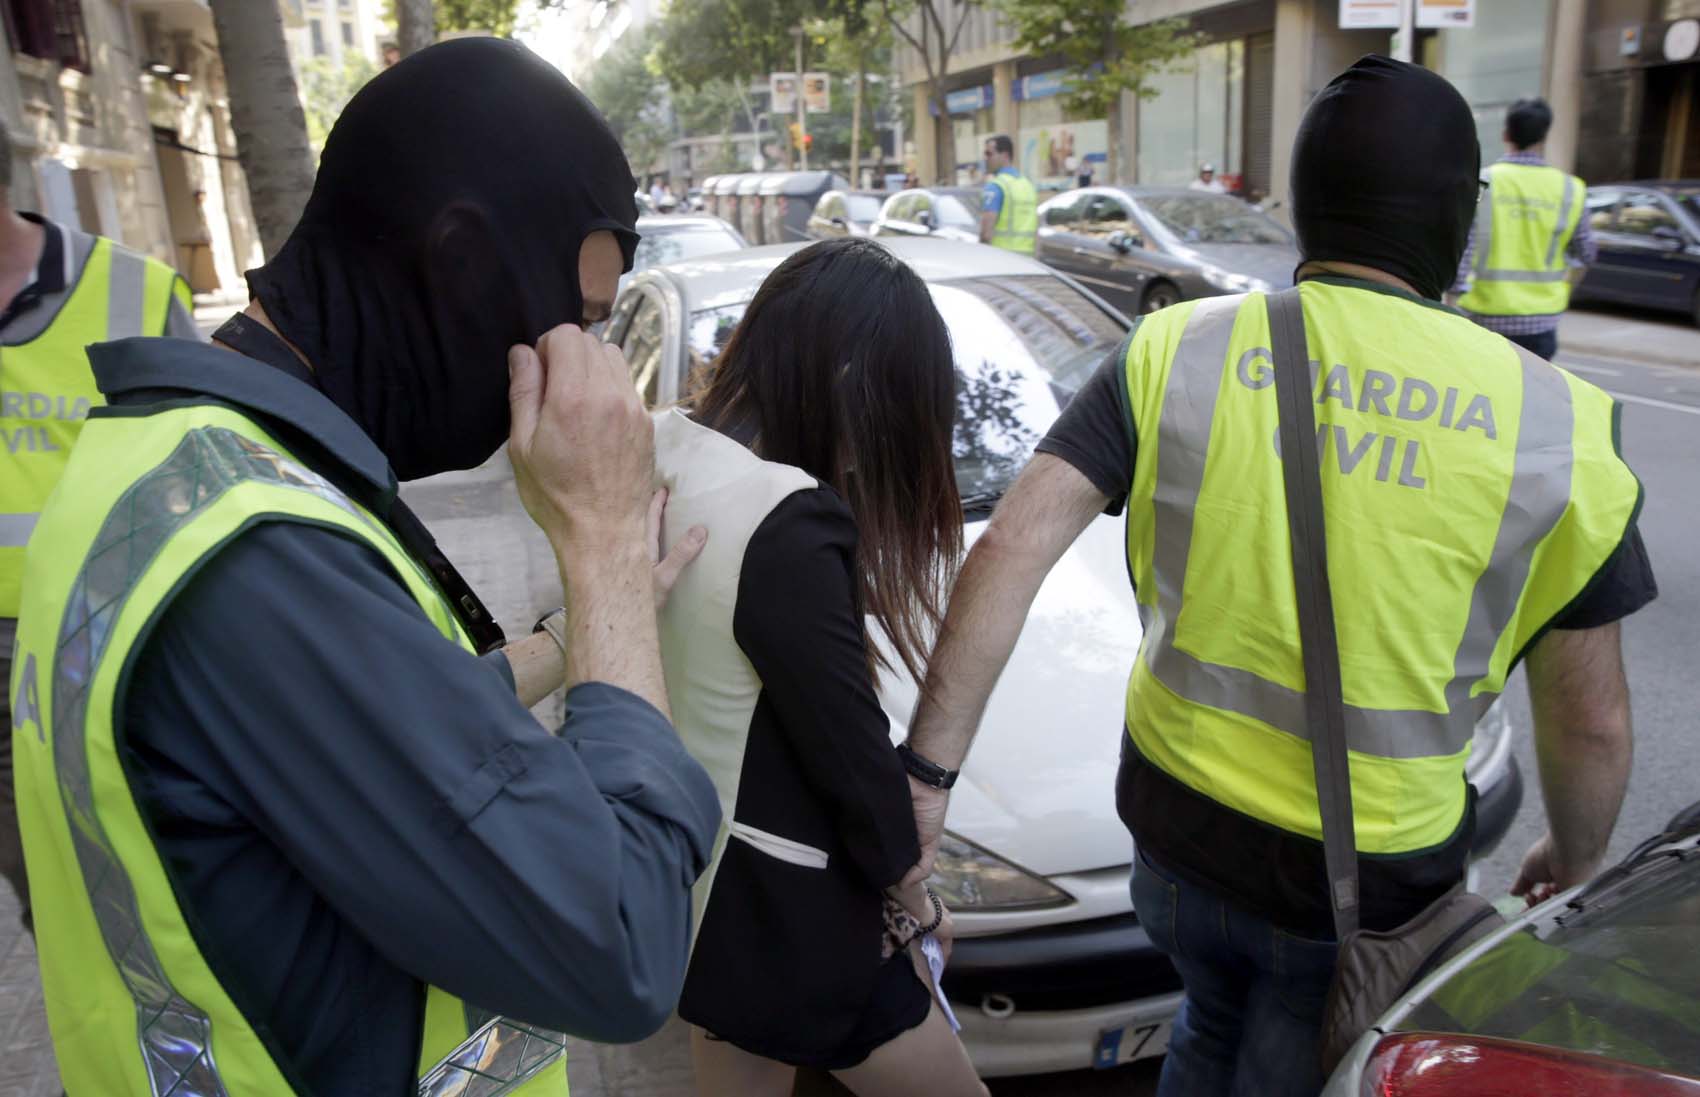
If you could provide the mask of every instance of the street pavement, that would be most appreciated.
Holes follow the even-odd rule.
[[[1627,622],[1623,631],[1636,719],[1636,755],[1628,799],[1611,849],[1617,857],[1682,807],[1700,798],[1700,779],[1696,779],[1693,652],[1700,649],[1700,553],[1700,490],[1693,475],[1700,459],[1700,331],[1680,320],[1626,312],[1572,312],[1561,329],[1560,362],[1624,400],[1623,447],[1647,489],[1641,525],[1660,583],[1660,600]],[[548,543],[524,515],[504,452],[479,469],[417,481],[403,492],[511,637],[525,634],[539,615],[563,600]],[[59,1093],[31,942],[19,929],[10,891],[0,890],[0,1008],[0,1097],[53,1097]],[[570,1050],[573,1097],[690,1097],[689,1046],[677,1020],[654,1038],[625,1048],[575,1042]],[[1524,732],[1516,748],[1530,790],[1505,842],[1483,863],[1482,888],[1491,895],[1507,890],[1523,853],[1543,827],[1526,692],[1520,672],[1505,699]],[[1158,1063],[1146,1062],[1115,1070],[993,1080],[989,1086],[996,1097],[1144,1097],[1154,1092]],[[818,1097],[846,1092],[824,1075],[800,1078],[797,1094]],[[545,725],[559,723],[562,703],[558,694],[534,710]],[[202,327],[209,332],[230,308],[202,313]]]

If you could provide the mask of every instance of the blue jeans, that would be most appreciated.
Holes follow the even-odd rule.
[[[1529,350],[1544,359],[1550,361],[1555,357],[1557,349],[1557,330],[1552,330],[1533,334],[1506,336],[1509,340]]]
[[[1324,1085],[1318,1045],[1321,1021],[1338,949],[1333,940],[1312,940],[1284,932],[1269,921],[1236,908],[1206,889],[1187,883],[1140,853],[1136,859],[1130,888],[1139,920],[1155,946],[1169,956],[1183,978],[1186,996],[1176,1019],[1158,1087],[1158,1097],[1315,1097]]]

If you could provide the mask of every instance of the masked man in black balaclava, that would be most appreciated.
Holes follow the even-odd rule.
[[[911,750],[946,770],[958,769],[1039,584],[1099,512],[1127,509],[1128,566],[1146,629],[1126,695],[1103,699],[1125,719],[1115,801],[1137,847],[1130,889],[1140,924],[1186,985],[1157,1089],[1161,1097],[1312,1097],[1323,1086],[1319,1032],[1338,952],[1330,894],[1353,894],[1362,927],[1392,931],[1461,883],[1472,846],[1497,840],[1516,811],[1516,780],[1484,769],[1480,810],[1464,771],[1480,718],[1525,654],[1549,831],[1526,856],[1514,891],[1536,899],[1585,880],[1600,862],[1621,800],[1631,749],[1617,622],[1656,592],[1635,525],[1638,483],[1614,449],[1611,398],[1442,306],[1475,208],[1479,154],[1472,115],[1460,94],[1434,72],[1372,55],[1338,76],[1311,103],[1295,140],[1290,188],[1302,259],[1299,291],[1209,298],[1146,315],[1066,408],[964,562],[910,733]],[[1320,830],[1306,687],[1278,432],[1275,356],[1313,378],[1293,402],[1313,407],[1343,698],[1358,871],[1354,888],[1331,889]],[[926,875],[944,822],[947,793],[911,782]],[[1272,313],[1303,327],[1309,354],[1272,338]]]
[[[576,327],[603,319],[635,246],[633,182],[620,148],[596,110],[550,66],[514,43],[479,38],[434,46],[380,74],[351,100],[328,141],[316,186],[298,227],[272,262],[250,275],[255,301],[208,345],[161,339],[127,340],[90,349],[107,409],[93,418],[32,544],[20,636],[20,810],[31,872],[47,882],[37,906],[49,1017],[70,1093],[162,1092],[179,1075],[186,1093],[353,1095],[449,1092],[463,1062],[500,1079],[534,1078],[526,1094],[565,1094],[559,1031],[611,1042],[643,1038],[670,1013],[686,967],[690,891],[719,825],[715,790],[669,727],[655,623],[655,602],[705,534],[655,566],[651,428],[620,355]],[[397,496],[395,481],[480,464],[507,440],[521,498],[557,554],[566,604],[539,633],[504,650],[500,631]],[[540,727],[526,707],[565,684],[569,717],[554,734]]]

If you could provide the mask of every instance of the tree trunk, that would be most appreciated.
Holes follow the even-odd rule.
[[[956,158],[954,124],[948,109],[941,78],[934,81],[932,90],[934,107],[937,113],[934,120],[936,185],[946,187],[954,186],[956,181]],[[944,72],[948,58],[943,58],[940,64],[940,71]]]
[[[394,0],[398,31],[398,45],[403,58],[434,43],[436,39],[435,13],[434,0]]]
[[[246,177],[252,209],[266,257],[274,256],[297,224],[316,175],[303,110],[285,40],[281,13],[277,4],[240,0],[212,0],[211,6],[229,93],[232,131],[236,134],[238,157]]]
[[[860,156],[862,113],[864,99],[863,88],[866,78],[866,66],[865,53],[858,50],[858,67],[853,95],[852,124],[849,177],[853,188],[860,188],[862,184],[860,172]]]
[[[1122,97],[1119,91],[1107,106],[1106,178],[1100,182],[1109,185],[1119,184],[1122,177],[1120,151],[1121,137]]]

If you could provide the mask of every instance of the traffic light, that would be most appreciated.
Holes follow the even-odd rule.
[[[804,133],[802,136],[802,142],[801,146],[804,151],[811,151],[814,138],[812,134]]]

